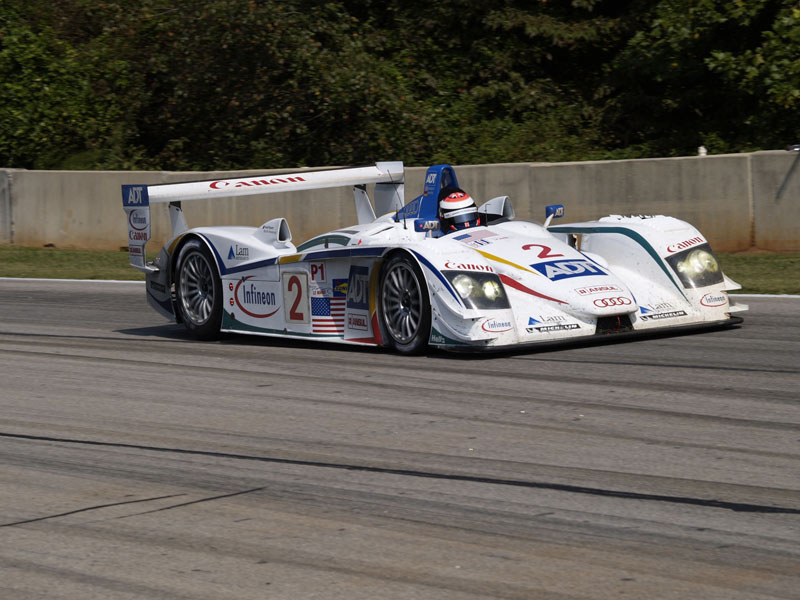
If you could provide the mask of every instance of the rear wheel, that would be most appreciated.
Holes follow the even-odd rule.
[[[419,353],[426,348],[431,328],[431,311],[426,282],[418,265],[410,257],[403,255],[394,255],[384,266],[380,279],[379,302],[379,313],[382,331],[389,344],[400,353],[409,354]]]
[[[216,269],[216,265],[208,249],[199,240],[190,240],[182,248],[178,259],[176,273],[176,289],[178,309],[185,327],[197,339],[215,339],[219,337],[223,304],[221,281]]]

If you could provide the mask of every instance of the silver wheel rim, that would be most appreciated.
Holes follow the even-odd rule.
[[[409,343],[416,335],[420,326],[422,314],[422,302],[421,289],[417,278],[413,270],[403,263],[394,266],[387,272],[384,279],[381,302],[384,321],[389,333],[395,341],[401,344]]]
[[[186,256],[181,268],[179,281],[181,302],[184,314],[194,325],[202,325],[210,318],[214,303],[214,278],[212,268],[204,256],[198,252],[192,252]]]

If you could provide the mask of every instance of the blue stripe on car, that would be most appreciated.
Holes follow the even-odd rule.
[[[463,302],[452,287],[449,282],[439,271],[434,265],[423,256],[412,249],[411,251],[423,265],[427,267],[442,283],[451,295],[456,299],[459,304],[464,305]]]

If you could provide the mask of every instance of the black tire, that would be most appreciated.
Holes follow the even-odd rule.
[[[223,304],[221,280],[214,260],[208,248],[198,240],[194,239],[188,241],[182,248],[178,257],[175,275],[175,285],[177,300],[177,306],[182,322],[190,334],[198,340],[219,339]]]
[[[382,336],[389,346],[403,354],[415,354],[426,350],[431,328],[431,310],[427,287],[423,274],[415,261],[406,255],[396,254],[385,263],[381,272],[378,302],[378,310]]]

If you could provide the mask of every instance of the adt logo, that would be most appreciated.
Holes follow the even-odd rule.
[[[436,173],[432,173],[427,175],[426,182],[424,183],[429,184],[434,184],[436,181],[437,176]]]
[[[348,285],[347,295],[347,308],[369,310],[369,271],[367,267],[357,266],[351,266]]]
[[[594,275],[601,276],[605,276],[608,274],[596,264],[587,260],[563,260],[559,261],[551,261],[531,265],[530,266],[553,281],[557,281],[568,278]]]
[[[128,205],[140,205],[142,202],[142,187],[134,187],[130,189],[128,195]]]
[[[123,206],[127,207],[134,206],[149,206],[149,198],[146,187],[141,185],[122,185]]]

